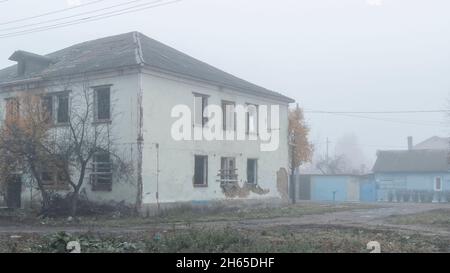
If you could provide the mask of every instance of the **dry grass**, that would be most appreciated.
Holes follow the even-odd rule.
[[[401,225],[419,225],[436,227],[443,228],[450,231],[450,209],[438,209],[426,212],[414,214],[397,216],[392,216],[387,219],[389,223]]]
[[[171,253],[225,253],[229,252],[236,253],[330,253],[366,253],[370,251],[366,249],[367,242],[375,240],[381,243],[381,252],[450,252],[450,239],[434,236],[406,235],[390,231],[378,231],[355,228],[331,227],[311,227],[283,227],[261,231],[230,228],[198,228],[178,230],[153,231],[134,233],[108,234],[98,234],[92,233],[74,234],[60,233],[43,236],[32,234],[23,234],[18,238],[13,239],[5,235],[0,235],[0,252],[66,252],[65,247],[68,241],[76,240],[81,243],[82,252],[130,252]]]

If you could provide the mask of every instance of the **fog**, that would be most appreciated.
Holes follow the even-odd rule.
[[[332,148],[345,136],[355,136],[362,155],[368,163],[373,162],[377,149],[406,149],[406,137],[412,135],[416,143],[433,135],[446,136],[449,132],[443,113],[397,114],[355,114],[347,115],[308,113],[308,111],[409,111],[446,109],[450,88],[450,2],[446,0],[312,0],[308,1],[290,0],[277,1],[261,0],[232,1],[228,0],[185,0],[173,4],[107,19],[13,37],[0,38],[0,68],[13,64],[7,58],[17,49],[45,54],[83,41],[136,30],[188,54],[242,78],[292,97],[307,111],[305,115],[311,128],[311,140],[315,145],[318,154],[324,153],[326,138],[330,139]],[[7,28],[28,23],[23,22],[12,25],[5,25],[1,23],[50,11],[79,5],[90,1],[47,0],[43,1],[11,0],[0,1],[0,35],[11,32]],[[92,9],[95,5],[72,10],[64,15]],[[99,8],[124,1],[111,1],[95,4]],[[59,18],[62,14],[56,14],[51,18]],[[34,19],[38,22],[49,18]]]

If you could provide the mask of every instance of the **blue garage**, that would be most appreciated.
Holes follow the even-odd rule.
[[[348,175],[301,175],[299,181],[299,200],[308,200],[320,202],[372,202],[376,201],[376,190],[374,182],[371,175]]]

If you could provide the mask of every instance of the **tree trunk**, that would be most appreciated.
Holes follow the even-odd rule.
[[[80,190],[76,189],[73,193],[71,199],[70,216],[75,217],[77,213],[78,205],[79,194],[78,191]]]

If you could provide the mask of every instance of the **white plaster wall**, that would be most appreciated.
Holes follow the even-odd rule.
[[[134,171],[128,179],[118,179],[114,176],[112,191],[92,191],[89,181],[89,172],[85,178],[84,189],[89,199],[101,202],[115,201],[118,202],[134,203],[136,199],[137,189],[137,174],[136,165],[138,156],[136,143],[138,131],[138,103],[137,96],[139,88],[138,73],[136,69],[133,71],[119,71],[106,73],[89,76],[89,86],[111,85],[111,99],[113,120],[110,129],[120,154],[128,161],[134,163]],[[81,92],[82,88],[82,84],[87,79],[71,79],[68,87],[67,81],[62,83],[55,81],[47,82],[43,87],[36,90],[18,91],[0,92],[0,109],[4,109],[5,103],[5,98],[12,97],[24,92],[34,93],[38,92],[57,92],[67,90],[71,90],[71,97],[77,92]],[[40,197],[39,192],[35,189],[31,189],[28,185],[26,175],[23,175],[24,184],[22,198],[23,202],[27,203],[32,200],[36,200]],[[63,130],[66,128],[62,127],[53,130]],[[4,111],[2,111],[0,117],[4,118]]]
[[[159,202],[177,202],[188,201],[221,200],[226,199],[217,180],[217,173],[220,168],[220,157],[236,157],[236,164],[241,185],[246,179],[246,170],[247,158],[258,158],[258,184],[264,189],[268,189],[269,193],[264,195],[252,194],[247,198],[267,198],[280,197],[276,183],[276,172],[281,168],[287,168],[288,162],[287,128],[288,124],[287,113],[287,104],[280,105],[280,145],[277,151],[271,152],[260,152],[260,141],[174,141],[171,136],[171,126],[176,119],[171,117],[171,110],[175,105],[182,104],[187,105],[193,109],[194,99],[193,92],[209,95],[208,104],[214,104],[221,105],[221,100],[230,100],[238,104],[253,103],[258,105],[269,104],[280,104],[275,101],[224,89],[198,82],[179,79],[149,71],[145,71],[142,76],[143,96],[143,122],[144,136],[143,159],[143,204],[151,204],[156,202],[157,191],[159,195]],[[194,187],[192,181],[194,173],[194,158],[195,154],[208,155],[208,187],[198,188]],[[159,174],[157,170],[157,156],[159,152]],[[160,145],[157,152],[156,143]]]

